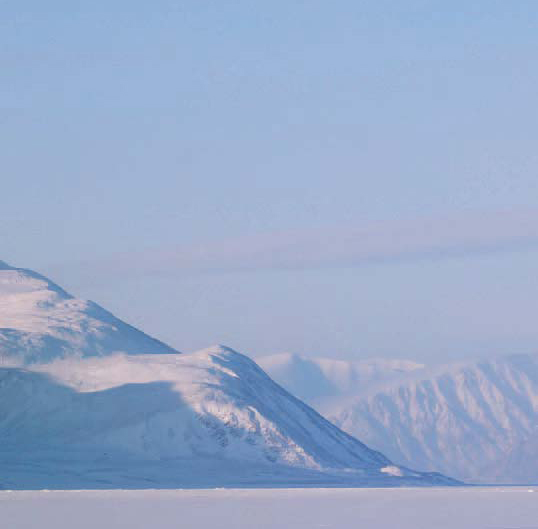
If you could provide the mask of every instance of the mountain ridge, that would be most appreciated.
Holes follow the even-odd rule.
[[[522,453],[535,453],[538,428],[538,355],[506,355],[488,359],[480,359],[429,368],[411,370],[398,376],[389,373],[375,382],[356,388],[355,394],[347,392],[329,396],[318,395],[305,400],[340,428],[386,454],[392,460],[403,465],[448,473],[467,482],[508,483],[538,482],[538,460],[531,457],[523,458]],[[267,372],[294,393],[296,388],[289,384],[291,380],[266,365]]]
[[[180,352],[124,322],[105,309],[93,302],[77,299],[55,283],[40,274],[28,269],[13,267],[2,261],[0,269],[0,358],[4,364],[23,365],[51,361],[57,358],[74,355],[81,357],[107,355],[121,350],[134,354],[153,352],[174,354]]]

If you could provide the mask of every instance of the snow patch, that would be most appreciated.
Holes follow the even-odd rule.
[[[402,471],[399,467],[391,465],[392,466],[387,466],[380,469],[381,472],[392,476],[400,476],[400,477],[404,475]]]

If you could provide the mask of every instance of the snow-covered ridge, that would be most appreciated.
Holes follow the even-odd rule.
[[[50,466],[61,487],[92,487],[91,478],[98,475],[110,486],[145,486],[144,479],[151,475],[151,486],[210,486],[258,484],[317,484],[379,486],[450,484],[454,482],[438,474],[419,473],[393,464],[381,453],[374,451],[336,427],[275,383],[249,358],[221,345],[194,353],[173,355],[110,355],[105,357],[67,358],[25,368],[0,368],[0,462],[4,469],[10,469],[2,484],[9,489],[36,483],[54,487],[38,470]]]
[[[329,397],[339,397],[366,392],[377,384],[401,377],[401,375],[422,370],[426,366],[409,360],[387,359],[372,359],[353,361],[349,361],[326,358],[311,358],[289,353],[282,353],[256,358],[257,363],[277,381],[298,397],[312,402]]]
[[[389,370],[374,383],[357,384],[354,392],[344,386],[340,394],[318,395],[307,399],[318,411],[341,428],[389,456],[395,462],[415,468],[437,470],[470,482],[490,482],[519,483],[538,482],[538,458],[529,456],[538,452],[538,355],[514,355],[487,360],[465,362],[429,369],[414,369],[396,376]],[[299,390],[306,386],[318,387],[318,380],[305,369]],[[295,393],[291,378],[280,378],[280,373],[268,366],[268,373]],[[316,365],[320,360],[312,359]]]
[[[223,346],[217,346],[191,354],[173,355],[124,355],[78,360],[68,359],[34,367],[31,375],[12,371],[7,378],[15,376],[21,382],[28,376],[34,380],[44,373],[56,381],[59,401],[69,396],[71,403],[68,411],[48,414],[36,403],[32,425],[34,435],[26,437],[25,442],[57,447],[66,442],[69,446],[91,444],[124,450],[141,458],[220,456],[246,461],[271,462],[319,470],[323,468],[343,469],[348,468],[379,469],[388,465],[388,460],[337,429],[312,410],[280,388],[249,358]],[[104,398],[102,406],[92,409],[92,400]],[[13,442],[20,447],[23,440],[16,436]],[[11,444],[4,435],[3,446]],[[67,437],[63,436],[66,430],[73,432]],[[51,379],[47,377],[43,382],[47,386]],[[93,412],[92,422],[86,419]],[[58,402],[52,410],[59,410]],[[36,431],[40,424],[44,431]]]
[[[74,355],[80,357],[105,355],[120,351],[131,354],[152,353],[178,353],[174,349],[123,322],[95,303],[75,298],[53,282],[33,271],[9,266],[3,260],[0,264],[0,363],[18,365],[50,361],[56,358],[66,357]]]

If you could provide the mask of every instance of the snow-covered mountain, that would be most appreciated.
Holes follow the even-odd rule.
[[[0,462],[3,472],[0,482],[5,487],[132,487],[190,486],[326,484],[372,486],[448,484],[453,482],[437,474],[424,474],[393,465],[387,458],[340,430],[275,383],[250,359],[230,349],[219,346],[195,353],[176,355],[117,355],[80,359],[64,359],[45,364],[35,364],[28,368],[0,368]]]
[[[417,368],[397,376],[389,367],[384,380],[382,370],[375,382],[358,383],[354,390],[345,384],[340,386],[342,391],[325,396],[318,395],[307,399],[317,410],[339,427],[389,456],[393,461],[416,468],[438,470],[467,481],[482,482],[538,483],[538,355],[519,355],[439,367],[433,370]],[[272,367],[273,360],[258,359],[271,375],[293,393],[304,392],[305,387],[318,385],[318,378],[313,375],[308,383],[310,368],[304,370],[300,384],[295,388],[289,376]],[[313,365],[321,365],[324,361],[310,360]]]
[[[424,365],[409,360],[373,359],[354,361],[348,361],[325,358],[310,358],[290,353],[283,353],[255,358],[256,362],[273,378],[299,398],[312,402],[323,401],[329,397],[355,395],[360,392],[366,392],[380,382],[386,382],[390,379],[395,379],[406,373],[422,369]]]
[[[4,265],[0,273],[0,317],[4,347],[0,348],[0,452],[0,488],[162,487],[292,485],[329,485],[384,486],[450,484],[455,482],[438,474],[417,472],[392,464],[390,460],[348,435],[271,380],[251,359],[221,345],[191,354],[181,354],[125,324],[92,303],[79,301],[40,275]]]
[[[178,353],[174,349],[123,322],[95,303],[74,298],[63,289],[46,278],[30,270],[11,267],[0,260],[0,359],[3,364],[27,364],[50,361],[56,358],[71,357],[101,356],[121,351],[131,354],[153,353],[157,354]]]

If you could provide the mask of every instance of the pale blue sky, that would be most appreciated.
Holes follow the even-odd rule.
[[[537,350],[538,181],[537,104],[538,3],[531,1],[336,1],[137,1],[49,2],[1,0],[0,5],[0,138],[2,149],[0,208],[0,259],[46,273],[78,295],[96,300],[118,315],[186,351],[219,341],[254,354],[288,351],[341,357],[402,356],[435,362],[475,355]]]

